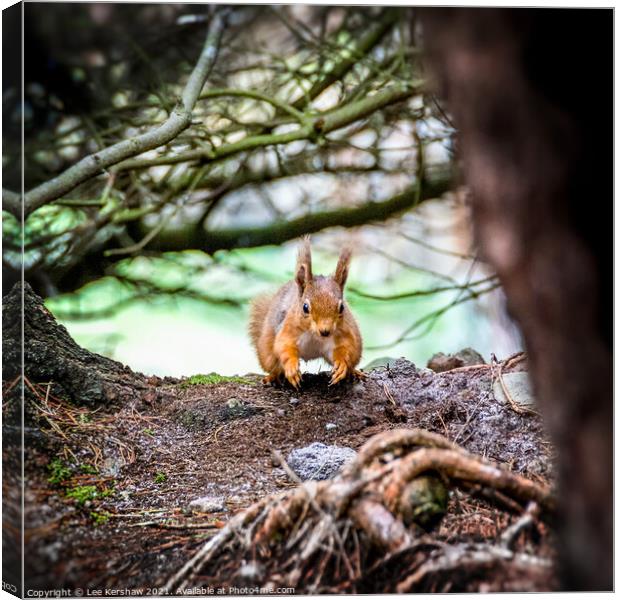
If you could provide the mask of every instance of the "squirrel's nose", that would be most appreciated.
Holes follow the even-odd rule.
[[[321,330],[320,332],[321,336],[326,337],[328,337],[330,335],[330,331],[328,330]]]

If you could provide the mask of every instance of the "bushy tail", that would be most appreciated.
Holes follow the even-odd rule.
[[[262,294],[253,299],[250,306],[249,329],[249,333],[255,349],[257,347],[258,341],[262,332],[266,317],[271,305],[273,294]]]

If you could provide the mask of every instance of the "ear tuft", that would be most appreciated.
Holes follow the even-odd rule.
[[[351,249],[347,247],[341,251],[333,278],[342,290],[344,288],[348,276],[349,266],[351,258]]]
[[[299,288],[300,294],[302,294],[307,282],[306,273],[306,266],[302,264],[298,266],[295,279],[297,284]]]
[[[304,236],[298,253],[296,269],[296,281],[302,291],[307,284],[312,280],[312,262],[311,255],[310,236]]]

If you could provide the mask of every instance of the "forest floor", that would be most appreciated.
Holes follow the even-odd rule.
[[[391,429],[417,427],[443,435],[473,453],[542,484],[551,483],[552,453],[538,414],[519,410],[494,395],[493,384],[498,375],[496,366],[482,365],[436,373],[403,360],[369,371],[367,380],[329,387],[327,373],[305,374],[300,389],[265,387],[256,374],[232,379],[213,375],[182,380],[148,378],[146,388],[134,399],[95,410],[69,404],[55,394],[50,383],[25,381],[39,413],[37,423],[25,430],[26,569],[28,586],[33,589],[103,590],[121,590],[120,595],[161,594],[166,581],[209,539],[218,533],[234,515],[265,496],[297,486],[274,457],[274,450],[285,458],[291,450],[316,442],[357,449],[375,434]],[[474,494],[452,489],[445,517],[436,528],[420,538],[434,544],[499,543],[503,532],[519,518],[518,506],[485,499],[482,486]],[[491,564],[457,565],[439,577],[426,577],[419,589],[434,591],[538,591],[555,589],[556,583],[550,567],[523,573],[509,562]],[[514,547],[549,565],[553,562],[552,535],[542,519],[517,534]],[[230,593],[241,580],[238,569],[222,562],[197,573],[192,582],[198,593]],[[319,586],[315,591],[377,592],[397,590],[398,569],[384,570],[337,587]],[[18,492],[11,478],[11,460],[19,444],[4,432],[5,503]],[[503,366],[504,373],[526,370],[526,359],[519,357]],[[190,507],[190,501],[206,496],[213,497],[199,512]],[[302,584],[296,592],[308,592]]]

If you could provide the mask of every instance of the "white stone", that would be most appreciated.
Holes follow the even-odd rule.
[[[502,374],[502,380],[510,395],[516,404],[526,406],[532,406],[536,404],[529,377],[527,372],[515,372]],[[504,404],[508,402],[499,380],[495,380],[493,387],[493,392],[496,399]]]
[[[190,510],[197,512],[207,513],[222,512],[226,510],[224,499],[220,497],[210,496],[205,496],[192,500],[189,504]]]

